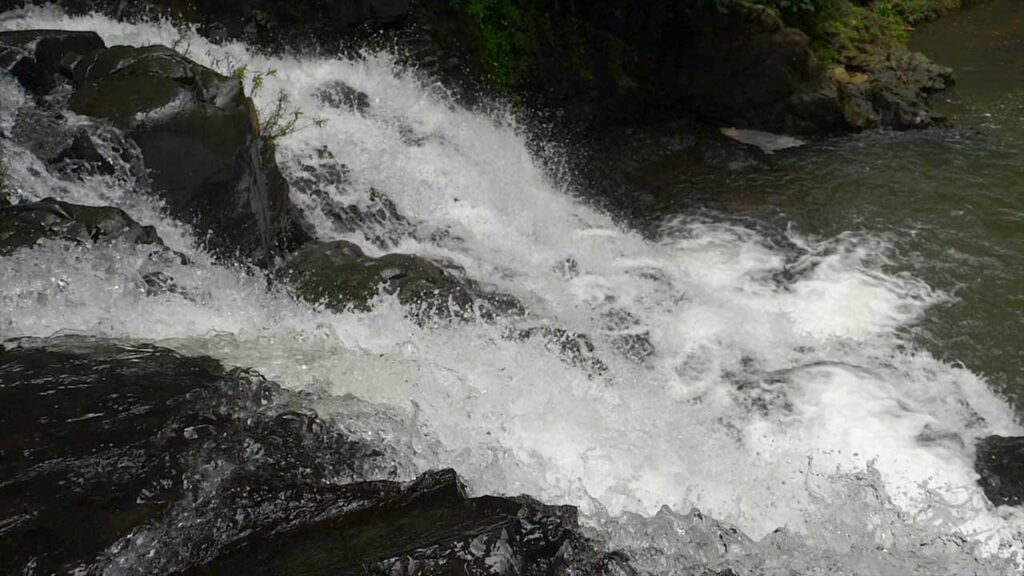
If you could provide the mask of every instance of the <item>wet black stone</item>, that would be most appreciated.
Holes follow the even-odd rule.
[[[328,505],[328,479],[355,477],[377,453],[327,428],[317,416],[287,404],[296,398],[251,371],[228,370],[212,359],[186,357],[151,346],[78,338],[8,342],[0,352],[0,404],[9,408],[0,412],[0,527],[0,573],[15,574],[32,565],[36,573],[69,572],[73,566],[101,566],[111,553],[131,548],[121,538],[132,532],[181,517],[174,509],[186,503],[192,523],[179,528],[190,537],[186,549],[175,549],[172,535],[165,534],[170,549],[158,547],[149,563],[123,573],[167,573],[202,560],[243,531],[270,521],[295,521]]]
[[[404,304],[423,307],[425,312],[436,314],[448,313],[458,315],[470,309],[473,304],[472,294],[448,271],[424,258],[406,254],[389,254],[376,258],[367,256],[358,245],[344,241],[337,241],[309,245],[295,253],[277,273],[289,284],[296,296],[314,303],[321,303],[333,309],[342,310],[348,308],[365,309],[380,291],[396,294]]]
[[[19,248],[33,246],[44,238],[64,240],[84,244],[99,242],[122,241],[138,244],[164,245],[153,226],[143,226],[134,221],[123,211],[114,207],[99,207],[78,205],[60,201],[51,198],[32,203],[0,207],[0,254],[7,253]]]
[[[1013,437],[991,436],[980,440],[976,446],[975,468],[980,476],[978,482],[991,502],[996,505],[1005,505],[1018,506],[1024,503],[1024,437]]]
[[[514,498],[484,497],[469,499],[453,471],[442,471],[425,474],[403,489],[388,484],[389,495],[372,506],[332,520],[310,524],[284,535],[260,535],[248,540],[237,551],[189,574],[203,575],[230,574],[387,575],[437,574],[468,575],[517,574],[630,574],[629,568],[621,558],[595,551],[593,544],[579,534],[575,508],[564,506],[547,506],[525,497]]]
[[[321,146],[308,158],[300,161],[297,167],[289,172],[288,178],[293,190],[299,194],[314,199],[316,208],[331,220],[335,231],[343,234],[360,233],[380,249],[388,249],[398,244],[400,240],[413,234],[415,228],[399,211],[393,201],[383,193],[370,189],[368,203],[358,203],[344,200],[354,192],[348,168],[339,162],[327,148]]]
[[[86,55],[105,46],[101,38],[94,32],[61,31],[57,30],[30,30],[26,31],[0,31],[0,66],[13,74],[26,89],[38,96],[45,95],[71,76],[71,72],[79,60]]]
[[[165,201],[172,216],[192,223],[209,236],[209,246],[215,253],[265,262],[285,247],[305,240],[290,203],[288,185],[277,166],[272,147],[262,139],[253,102],[245,95],[241,82],[204,67],[164,46],[133,47],[116,46],[88,54],[74,69],[75,90],[67,105],[76,113],[107,120],[130,137],[139,148],[150,177],[152,191]]]
[[[361,113],[365,113],[370,108],[370,103],[368,95],[351,87],[344,83],[339,81],[335,81],[317,91],[317,98],[328,106],[339,109],[343,108],[347,108],[355,110]]]
[[[237,574],[502,574],[631,574],[623,557],[605,553],[580,533],[575,508],[541,504],[529,498],[467,497],[457,475],[451,470],[431,471],[408,483],[389,480],[395,465],[374,447],[350,438],[309,409],[311,397],[285,390],[250,370],[228,369],[208,357],[188,357],[151,345],[78,337],[8,341],[0,352],[0,470],[0,573]]]

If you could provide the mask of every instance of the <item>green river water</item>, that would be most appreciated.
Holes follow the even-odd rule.
[[[688,179],[686,194],[717,198],[731,216],[753,220],[777,232],[791,224],[803,232],[827,238],[844,232],[885,237],[896,248],[890,265],[953,297],[931,309],[914,333],[920,344],[944,360],[961,363],[984,377],[1024,415],[1024,0],[996,0],[948,15],[915,31],[911,47],[956,70],[957,88],[936,98],[936,110],[948,117],[954,127],[902,133],[872,132],[817,142],[756,161],[734,163],[733,169]]]

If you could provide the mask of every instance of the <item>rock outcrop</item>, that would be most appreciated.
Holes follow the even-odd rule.
[[[121,241],[138,244],[164,245],[153,226],[141,226],[121,210],[113,207],[97,207],[77,205],[59,201],[51,198],[37,202],[10,206],[0,206],[0,254],[8,253],[16,249],[35,245],[43,238],[68,241],[84,245],[100,242]]]
[[[573,507],[543,505],[529,498],[468,497],[454,471],[427,472],[409,483],[389,479],[395,464],[375,446],[347,435],[308,409],[310,397],[285,390],[250,370],[228,369],[211,358],[182,356],[166,349],[141,344],[76,337],[11,341],[0,347],[0,404],[18,409],[0,411],[0,527],[0,572],[4,573],[239,574],[623,574],[631,573],[623,558],[602,552],[580,532]]]
[[[4,65],[47,108],[40,116],[58,115],[65,100],[69,111],[107,122],[128,136],[140,151],[152,192],[164,200],[172,216],[193,224],[209,238],[209,247],[216,253],[266,263],[283,250],[300,243],[307,238],[289,202],[287,184],[277,166],[272,150],[261,136],[255,109],[238,79],[226,77],[197,64],[165,46],[106,48],[95,34],[54,31],[0,32],[0,49],[4,50]],[[53,161],[68,153],[89,157],[89,139],[70,129],[66,138],[55,138],[51,129],[33,149],[45,161]]]
[[[929,96],[953,85],[953,71],[949,68],[937,65],[921,54],[899,49],[863,53],[843,64],[832,67],[829,71],[828,79],[841,115],[841,126],[856,130],[879,128],[910,129],[921,128],[944,122],[943,118],[932,113],[928,105]]]
[[[389,254],[376,258],[368,256],[355,244],[343,240],[308,245],[294,253],[277,272],[299,298],[315,303],[321,303],[334,310],[343,310],[347,308],[366,309],[373,298],[382,290],[386,293],[396,294],[403,304],[436,314],[461,315],[472,309],[474,299],[470,292],[449,272],[422,257],[405,254]]]
[[[975,467],[980,476],[979,483],[986,495],[993,504],[1018,506],[1024,504],[1024,437],[1013,437],[991,436],[981,440],[976,446]]]

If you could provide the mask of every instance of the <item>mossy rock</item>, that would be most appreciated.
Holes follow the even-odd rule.
[[[0,207],[0,254],[9,253],[19,248],[34,246],[43,238],[69,241],[85,245],[100,242],[122,241],[137,244],[164,245],[153,226],[141,226],[119,208],[85,206],[59,201],[51,198],[32,203]]]
[[[473,307],[473,296],[451,273],[426,259],[417,256],[404,254],[390,254],[375,258],[366,255],[358,245],[344,241],[334,241],[306,246],[290,257],[278,271],[278,276],[288,283],[296,297],[340,311],[350,308],[361,310],[368,310],[370,301],[381,292],[396,294],[403,305],[419,307],[422,312],[438,315],[463,315]]]

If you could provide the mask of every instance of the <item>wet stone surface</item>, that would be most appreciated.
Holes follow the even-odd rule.
[[[1024,437],[1013,437],[991,436],[980,441],[977,446],[975,466],[980,476],[979,483],[992,504],[1018,506],[1024,503]]]
[[[0,411],[0,570],[4,574],[94,573],[143,574],[416,574],[630,574],[623,558],[601,552],[579,531],[574,507],[546,506],[528,498],[468,497],[454,471],[429,472],[406,484],[385,479],[396,469],[383,453],[338,431],[308,408],[310,397],[287,391],[250,370],[227,369],[212,358],[182,356],[169,350],[148,345],[79,337],[7,341],[0,350],[0,404],[18,409]]]
[[[0,254],[8,253],[16,249],[35,245],[43,238],[68,241],[83,244],[99,242],[124,241],[137,244],[148,244],[163,248],[163,244],[153,226],[142,226],[118,208],[85,206],[60,201],[50,198],[38,202],[0,207]]]

